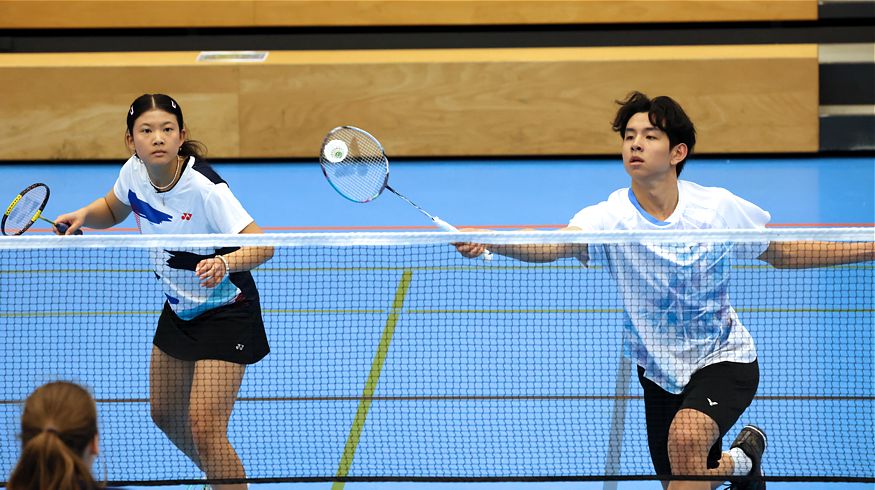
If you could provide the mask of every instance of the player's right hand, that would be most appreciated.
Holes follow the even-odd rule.
[[[475,258],[480,256],[486,250],[486,246],[484,244],[476,243],[465,242],[463,243],[453,243],[457,250],[460,254],[467,258]]]
[[[54,222],[56,226],[53,227],[53,232],[57,235],[72,235],[84,225],[85,219],[85,215],[84,211],[80,210],[74,212],[61,215],[55,218]],[[62,229],[66,226],[65,232],[62,232],[58,227],[60,224]]]
[[[463,242],[459,243],[453,243],[459,253],[466,258],[474,258],[478,257],[486,251],[486,247],[484,244],[467,242]],[[459,230],[462,232],[483,232],[488,230],[469,228],[464,228]]]

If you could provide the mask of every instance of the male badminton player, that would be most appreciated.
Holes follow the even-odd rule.
[[[636,362],[644,397],[649,448],[656,475],[711,476],[713,481],[664,481],[663,486],[672,490],[712,489],[733,476],[733,488],[757,489],[766,487],[762,477],[761,461],[768,442],[764,430],[750,424],[742,429],[728,451],[722,451],[721,440],[751,403],[759,383],[759,368],[753,339],[728,302],[729,257],[758,258],[776,267],[813,267],[875,259],[872,243],[863,244],[774,242],[758,244],[634,244],[590,246],[584,244],[526,245],[487,244],[489,251],[528,262],[548,262],[563,258],[576,258],[587,265],[591,257],[604,260],[620,288],[625,306],[625,353]],[[761,229],[770,219],[769,213],[722,188],[704,187],[678,178],[696,142],[695,126],[678,103],[666,96],[652,98],[636,91],[620,104],[612,128],[621,135],[624,168],[631,178],[631,187],[614,191],[606,201],[580,210],[564,231],[734,229]],[[476,257],[484,250],[484,244],[462,243],[456,247],[466,257]],[[692,278],[676,272],[682,269],[695,272]]]

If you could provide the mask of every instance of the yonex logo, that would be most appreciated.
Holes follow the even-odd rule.
[[[191,220],[192,214],[190,213],[183,213],[181,217],[182,220]]]
[[[242,344],[237,344],[235,348],[237,349],[235,350],[242,351],[244,349],[244,345]]]

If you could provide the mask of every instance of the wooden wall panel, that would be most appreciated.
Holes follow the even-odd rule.
[[[700,153],[817,152],[818,139],[817,47],[813,45],[743,46],[291,52],[272,52],[264,64],[196,64],[196,53],[104,53],[100,62],[83,55],[44,55],[40,63],[28,55],[0,56],[0,117],[13,123],[0,127],[0,160],[118,158],[126,104],[143,92],[164,91],[182,102],[193,136],[204,141],[214,157],[271,158],[315,158],[324,132],[340,124],[359,125],[381,138],[390,156],[528,156],[617,154],[620,140],[609,128],[616,107],[612,102],[637,89],[652,95],[671,95],[685,107],[699,128]],[[85,127],[86,138],[73,129]]]
[[[726,47],[527,49],[408,52],[380,51],[366,53],[344,52],[308,53],[314,59],[301,63],[296,53],[276,53],[271,63],[241,77],[241,154],[253,154],[268,146],[284,154],[305,156],[308,148],[315,148],[326,130],[340,124],[361,125],[379,136],[390,153],[406,156],[529,155],[603,154],[616,152],[618,140],[608,127],[616,108],[612,101],[637,88],[652,95],[670,94],[687,107],[702,133],[700,152],[741,152],[817,151],[817,64],[815,47],[740,46]],[[782,128],[793,128],[792,134],[775,137]]]
[[[228,1],[206,0],[155,0],[147,2],[136,0],[0,0],[0,28],[24,28],[224,27],[303,26],[315,27],[338,26],[445,25],[635,23],[670,22],[714,22],[817,20],[817,0],[471,0],[250,0]]]
[[[0,28],[18,29],[85,28],[121,28],[132,27],[155,28],[224,27],[254,26],[254,6],[251,0],[232,1],[216,0],[157,0],[149,1],[125,0],[0,0]]]
[[[0,55],[0,120],[5,121],[0,130],[0,160],[83,160],[124,158],[127,151],[124,146],[125,112],[134,98],[144,93],[167,92],[182,101],[186,121],[195,139],[203,139],[213,156],[236,157],[239,149],[238,98],[238,75],[236,65],[194,66],[192,53],[105,53],[100,55],[66,54]]]
[[[276,26],[334,26],[353,25],[368,26],[391,25],[458,25],[632,23],[675,22],[713,22],[787,20],[817,20],[817,0],[811,0],[607,0],[558,1],[538,0],[488,0],[472,1],[438,0],[413,1],[409,0],[375,0],[371,1],[315,0],[293,1],[255,1],[255,16],[257,25]]]

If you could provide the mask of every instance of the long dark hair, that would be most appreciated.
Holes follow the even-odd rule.
[[[692,154],[696,139],[696,132],[693,124],[678,102],[667,96],[659,96],[651,99],[641,92],[634,91],[624,100],[615,101],[620,107],[612,124],[613,130],[619,133],[623,138],[629,120],[637,113],[647,113],[651,123],[668,135],[671,149],[681,143],[686,144],[688,151],[687,155],[676,167],[676,173],[679,177],[688,156]]]
[[[98,488],[82,455],[97,435],[97,416],[96,403],[87,390],[74,383],[57,381],[39,387],[27,398],[21,420],[21,431],[22,451],[18,462],[7,483],[9,490],[47,489],[52,490],[74,490]]]
[[[156,109],[163,110],[175,116],[180,130],[185,129],[183,116],[180,104],[168,95],[162,94],[143,94],[133,101],[128,111],[126,122],[128,134],[133,135],[133,129],[134,123],[138,117],[144,113]],[[185,157],[192,156],[199,160],[204,160],[207,152],[205,145],[198,141],[188,139],[183,142],[178,154]]]

